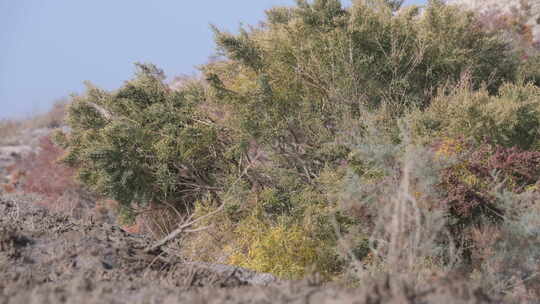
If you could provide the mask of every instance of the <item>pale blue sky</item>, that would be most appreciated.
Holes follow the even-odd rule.
[[[83,91],[82,82],[86,80],[106,89],[116,88],[133,75],[133,62],[153,62],[164,70],[168,76],[194,73],[194,66],[205,63],[215,50],[212,33],[209,27],[210,23],[231,31],[237,30],[240,24],[254,24],[263,19],[264,10],[275,5],[292,5],[294,0],[71,0],[0,0],[0,118],[28,116],[48,109],[55,100]],[[426,0],[409,0],[407,4],[423,4]]]

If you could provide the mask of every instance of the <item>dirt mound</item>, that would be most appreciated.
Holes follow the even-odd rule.
[[[0,197],[0,303],[223,303],[446,303],[492,303],[490,299],[480,291],[472,289],[462,284],[438,284],[423,294],[415,293],[406,284],[400,285],[387,280],[378,281],[356,289],[348,289],[304,282],[290,282],[278,281],[270,274],[259,274],[237,267],[199,263],[186,263],[175,257],[147,254],[143,251],[150,243],[142,237],[131,235],[112,225],[91,220],[74,220],[36,206],[23,198]]]

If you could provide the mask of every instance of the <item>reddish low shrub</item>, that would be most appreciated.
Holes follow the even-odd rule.
[[[63,150],[59,147],[55,145],[49,137],[40,138],[39,151],[24,159],[19,162],[18,167],[26,172],[26,176],[22,186],[22,191],[41,194],[46,196],[53,200],[58,199],[68,189],[73,189],[78,187],[74,180],[75,170],[55,161],[63,154]]]
[[[523,151],[516,147],[508,148],[488,144],[484,144],[469,153],[464,153],[463,158],[458,164],[443,170],[441,187],[445,190],[447,197],[442,201],[449,209],[451,214],[463,222],[474,222],[474,218],[480,215],[499,218],[502,212],[497,206],[494,196],[494,190],[502,189],[516,193],[521,193],[538,182],[540,175],[540,152],[534,151]]]
[[[475,148],[466,144],[461,144],[468,150],[454,156],[458,158],[457,164],[443,170],[439,187],[445,195],[441,203],[443,208],[447,209],[450,217],[449,225],[450,230],[456,238],[466,243],[469,255],[474,246],[471,234],[474,229],[479,227],[487,220],[493,224],[500,222],[504,219],[505,210],[498,200],[498,192],[507,191],[518,194],[528,190],[536,190],[540,176],[540,152],[534,151],[525,151],[515,147],[508,148],[485,143]]]
[[[94,196],[89,192],[82,188],[75,178],[75,169],[65,166],[57,161],[65,151],[53,143],[53,141],[47,136],[40,139],[39,145],[37,151],[29,155],[18,160],[12,167],[13,172],[12,176],[16,176],[17,180],[11,182],[18,190],[28,194],[38,194],[41,198],[39,204],[58,211],[67,212],[74,216],[81,216],[83,207],[90,207],[89,204],[94,201]]]

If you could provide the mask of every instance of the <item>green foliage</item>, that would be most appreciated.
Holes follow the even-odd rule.
[[[330,279],[347,272],[358,258],[367,273],[386,271],[412,275],[413,285],[429,279],[428,270],[446,271],[458,263],[456,249],[466,251],[471,265],[481,246],[473,231],[493,227],[503,236],[516,236],[517,245],[535,244],[525,209],[515,208],[517,215],[507,212],[524,201],[521,196],[538,193],[540,134],[539,79],[532,55],[523,61],[521,50],[483,23],[479,16],[432,0],[421,14],[418,7],[402,8],[402,0],[356,1],[346,8],[337,0],[297,1],[296,6],[270,8],[263,24],[231,34],[213,28],[221,59],[202,66],[206,81],[188,81],[173,91],[164,81],[164,74],[153,65],[138,65],[136,77],[114,92],[107,92],[89,85],[85,96],[75,97],[69,109],[70,134],[57,134],[58,142],[69,151],[63,161],[77,168],[81,180],[99,192],[122,203],[122,216],[127,220],[136,216],[130,207],[131,203],[159,203],[181,207],[196,218],[213,213],[196,224],[200,232],[187,235],[180,246],[183,256],[211,262],[229,263],[296,279],[315,271]],[[514,243],[497,239],[486,246],[503,254]],[[480,274],[502,280],[491,271],[493,262],[475,265]],[[536,258],[538,253],[530,251],[522,256]],[[464,240],[470,248],[453,245]]]
[[[262,271],[270,272],[282,277],[297,279],[311,273],[319,273],[327,280],[338,274],[345,261],[339,257],[337,246],[337,237],[335,233],[336,226],[346,230],[354,224],[349,217],[340,215],[332,199],[335,187],[342,177],[340,173],[329,171],[324,171],[313,185],[306,185],[293,180],[289,175],[283,173],[281,182],[270,188],[265,188],[255,194],[255,203],[244,208],[243,217],[236,223],[234,231],[235,241],[228,247],[231,254],[229,258],[230,263]]]
[[[346,262],[340,255],[337,246],[338,239],[335,233],[335,224],[345,232],[356,224],[350,218],[340,212],[331,201],[344,174],[326,170],[317,180],[317,187],[286,182],[291,180],[291,176],[282,172],[281,183],[258,190],[249,189],[245,181],[238,183],[220,196],[225,205],[224,212],[211,219],[199,223],[200,227],[210,227],[203,233],[189,236],[183,245],[183,255],[211,262],[224,262],[261,271],[273,273],[281,277],[298,279],[310,273],[319,273],[326,279],[331,279],[341,271]],[[196,217],[201,217],[215,210],[216,205],[205,201],[199,201],[195,206]]]
[[[519,75],[518,73],[520,79],[525,82],[530,82],[537,86],[540,86],[540,51],[537,51],[536,54],[528,55],[521,65],[520,64]],[[540,41],[539,43],[539,49],[540,47]]]
[[[503,10],[486,7],[480,12],[476,12],[479,23],[486,31],[496,32],[512,45],[519,57],[520,63],[520,77],[526,82],[531,81],[538,85],[540,84],[539,71],[540,42],[534,34],[535,30],[534,27],[538,27],[538,17],[533,8],[533,1],[527,0],[521,0],[518,5],[514,6],[508,10]]]
[[[255,194],[255,201],[243,209],[234,226],[234,241],[227,246],[230,253],[229,262],[233,264],[275,274],[282,277],[298,279],[312,272],[321,274],[324,278],[328,279],[337,274],[343,265],[343,260],[339,258],[337,247],[337,239],[334,229],[334,220],[338,219],[336,225],[345,229],[352,223],[348,217],[340,216],[334,218],[336,211],[334,204],[329,202],[332,191],[322,192],[323,187],[332,187],[339,175],[329,173],[324,175],[318,180],[319,187],[286,185],[282,184],[272,188],[266,188]]]
[[[431,142],[435,138],[442,138],[446,137],[473,140],[479,143],[486,139],[493,143],[507,147],[519,147],[523,149],[532,149],[538,147],[540,136],[540,88],[531,84],[507,84],[500,89],[497,95],[492,96],[484,89],[475,91],[468,86],[464,86],[453,89],[447,94],[441,93],[434,99],[429,107],[423,111],[418,110],[411,114],[409,118],[416,136],[420,142]]]
[[[213,103],[234,113],[225,123],[238,132],[236,142],[246,143],[254,140],[266,150],[274,165],[294,171],[301,178],[312,181],[326,165],[337,166],[350,152],[344,143],[351,132],[367,119],[368,112],[385,111],[385,123],[389,124],[408,107],[428,105],[434,90],[450,82],[457,82],[465,72],[470,73],[474,88],[484,83],[493,92],[506,80],[515,79],[518,64],[505,42],[477,27],[474,16],[435,1],[431,1],[423,15],[413,8],[396,12],[402,1],[357,1],[349,8],[344,8],[338,0],[313,1],[299,1],[295,7],[279,7],[269,10],[264,25],[248,30],[242,29],[238,35],[229,34],[214,28],[217,43],[226,60],[206,65],[202,69],[213,89]]]
[[[127,206],[134,202],[145,204],[151,201],[159,203],[167,202],[182,207],[188,206],[204,195],[217,189],[217,181],[221,175],[227,172],[230,161],[223,156],[227,148],[227,134],[196,107],[204,100],[204,87],[200,84],[192,83],[174,92],[163,82],[164,74],[152,65],[144,65],[138,64],[136,77],[115,92],[106,92],[89,85],[85,96],[75,97],[69,108],[68,122],[71,128],[70,134],[59,137],[60,142],[69,150],[63,161],[77,168],[80,179],[95,190]]]
[[[487,31],[479,26],[477,17],[472,13],[462,13],[457,7],[445,6],[439,1],[431,1],[420,21],[421,25],[420,35],[424,38],[423,42],[430,46],[425,56],[426,68],[429,86],[424,87],[435,89],[440,87],[443,81],[457,82],[465,74],[469,74],[473,88],[477,89],[481,86],[485,85],[490,93],[496,93],[498,88],[505,82],[514,80],[520,63],[517,58],[515,52],[505,40],[493,32]]]

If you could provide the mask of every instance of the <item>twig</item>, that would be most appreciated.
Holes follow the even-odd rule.
[[[94,108],[97,111],[105,118],[108,120],[112,120],[113,119],[113,115],[107,110],[104,108],[92,102],[87,102],[87,104]]]
[[[194,232],[202,230],[207,229],[207,227],[195,229],[188,230],[188,228],[201,221],[204,219],[212,216],[224,209],[224,203],[220,207],[213,211],[192,221],[187,221],[186,223],[182,224],[165,237],[144,250],[145,253],[152,253],[158,251],[160,248],[176,238],[183,233]]]
[[[193,219],[193,214],[186,219],[183,224],[180,224],[179,227],[174,230],[165,237],[144,250],[145,253],[153,253],[157,252],[160,248],[184,233],[196,232],[205,230],[211,227],[210,226],[192,229],[188,229],[197,223],[207,218],[211,217],[220,212],[224,209],[226,203],[222,203],[217,209],[207,214],[196,219]],[[230,188],[234,187],[253,165],[253,162],[244,169],[242,173],[232,184]],[[255,160],[256,160],[260,157],[261,153],[260,152],[256,155]]]

